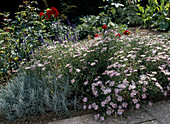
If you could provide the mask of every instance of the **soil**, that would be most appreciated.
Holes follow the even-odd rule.
[[[136,34],[136,30],[139,30],[139,33],[143,33],[147,35],[150,34],[152,34],[159,35],[163,33],[167,33],[168,32],[159,31],[153,30],[155,29],[141,27],[130,27],[127,29],[133,33],[131,34],[135,34],[136,36],[137,32]]]
[[[19,119],[15,121],[17,122],[7,122],[5,118],[0,114],[0,124],[34,124],[32,123],[37,124],[46,124],[48,122],[64,119],[69,117],[64,115],[62,116],[58,116],[53,112],[48,112],[47,114],[42,115],[30,116],[25,119],[26,120]],[[136,35],[137,34],[136,30],[138,30],[139,33],[143,33],[147,35],[150,34],[154,34],[158,35],[164,33],[164,32],[159,31],[155,31],[151,29],[147,29],[140,27],[142,28],[138,27],[129,27],[128,29],[131,33]],[[72,115],[71,117],[79,116],[84,114],[91,113],[91,112],[87,110],[85,111],[82,110],[78,111],[70,112],[71,116]],[[8,80],[11,74],[10,74],[6,77],[8,78],[4,78],[0,79],[0,89],[2,84],[7,84],[5,80],[4,79]]]
[[[67,115],[60,116],[56,116],[58,115],[54,112],[47,112],[46,114],[42,115],[29,116],[25,118],[27,119],[23,120],[25,119],[18,119],[14,122],[15,121],[10,122],[6,120],[3,116],[0,116],[0,124],[46,124],[53,121],[60,120],[72,117],[80,116],[86,114],[93,113],[88,110],[84,111],[82,110],[78,110],[80,111],[76,111],[70,112],[70,115],[72,116],[65,116]]]

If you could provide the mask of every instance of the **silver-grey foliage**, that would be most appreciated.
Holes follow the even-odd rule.
[[[57,75],[52,75],[50,79],[48,78],[42,77],[42,79],[38,78],[35,74],[27,74],[23,72],[23,73],[18,74],[15,78],[11,80],[7,86],[1,88],[0,93],[0,110],[8,120],[13,120],[17,118],[24,118],[28,115],[43,114],[50,111],[54,111],[59,115],[65,114],[69,115],[69,112],[68,107],[73,105],[74,109],[77,105],[77,99],[72,95],[71,88],[70,88],[68,80],[65,78],[61,78],[56,80]]]

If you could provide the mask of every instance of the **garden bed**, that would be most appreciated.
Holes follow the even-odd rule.
[[[68,25],[64,23],[57,9],[53,7],[37,13],[38,8],[32,7],[33,3],[37,4],[37,1],[25,2],[26,5],[21,6],[25,11],[16,12],[15,21],[8,19],[9,13],[0,14],[4,16],[3,29],[0,29],[0,57],[0,70],[1,80],[0,87],[0,114],[4,116],[0,118],[0,122],[8,121],[14,123],[31,123],[43,121],[43,122],[75,116],[88,113],[94,113],[94,119],[102,121],[111,115],[119,116],[126,115],[126,110],[134,108],[139,109],[144,104],[151,104],[156,101],[169,99],[170,93],[170,62],[169,53],[170,45],[169,32],[161,32],[150,29],[145,29],[138,27],[134,27],[128,28],[126,24],[121,24],[113,23],[112,20],[119,15],[113,16],[117,12],[116,8],[119,8],[119,11],[124,11],[123,4],[115,3],[111,0],[106,2],[109,4],[100,8],[104,8],[104,12],[101,12],[98,16],[92,15],[82,17],[77,25],[71,25],[67,17]],[[123,21],[131,21],[127,23],[137,24],[140,18],[144,20],[144,25],[148,25],[146,20],[152,20],[152,26],[160,30],[168,30],[168,18],[164,17],[164,22],[159,23],[159,17],[156,23],[150,18],[145,19],[143,14],[144,8],[138,5],[134,6],[139,8],[143,17],[138,16],[135,7],[132,15],[125,13],[129,16]],[[166,3],[164,11],[167,11],[168,2]],[[130,16],[134,16],[136,20],[131,20]],[[149,1],[149,6],[155,7]],[[165,3],[158,6],[163,7]]]
[[[15,123],[36,123],[49,122],[54,120],[58,120],[63,119],[68,117],[66,116],[59,116],[61,117],[57,116],[54,112],[48,112],[44,115],[38,115],[27,117],[26,116],[26,120],[18,119],[19,120]],[[165,98],[160,95],[159,98],[157,95],[156,97],[152,96],[147,100],[152,101],[153,101],[153,102],[165,99],[169,99],[169,93],[168,96]],[[78,116],[84,114],[90,113],[90,111],[83,111],[79,110],[81,111],[70,112],[71,116],[71,117]],[[152,33],[153,34],[151,35],[155,35],[155,34],[154,30],[153,32],[150,31],[150,29],[140,29],[139,32],[140,32],[144,35],[147,35]],[[133,31],[135,35],[136,28],[130,28],[129,29],[132,33]],[[3,123],[5,122],[5,120],[2,116],[0,122]],[[161,32],[156,32],[156,34],[161,34]],[[132,34],[133,36],[133,33]]]
[[[132,33],[132,34],[136,35],[138,33],[142,33],[144,35],[149,35],[150,34],[155,35],[159,35],[163,33],[167,33],[169,32],[156,31],[152,29],[143,28],[142,26],[139,26],[135,27],[129,27],[129,29]],[[1,76],[0,83],[0,85],[4,84],[4,86],[13,74],[12,75],[10,71],[9,70],[7,74],[4,74],[4,76]],[[12,71],[15,72],[15,70]]]

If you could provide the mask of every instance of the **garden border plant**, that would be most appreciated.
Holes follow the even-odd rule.
[[[50,73],[56,73],[59,78],[63,76],[69,75],[69,84],[73,89],[73,96],[81,96],[81,99],[84,104],[83,109],[93,109],[96,113],[93,118],[103,120],[108,117],[107,116],[112,114],[121,115],[123,114],[127,107],[135,106],[136,109],[139,109],[142,103],[144,103],[148,100],[150,101],[152,97],[156,96],[158,97],[167,96],[170,89],[169,78],[168,79],[169,71],[169,65],[167,65],[169,61],[168,55],[167,55],[169,47],[167,47],[169,43],[167,39],[157,39],[159,38],[152,39],[148,36],[144,36],[140,37],[138,36],[132,37],[130,32],[127,30],[122,33],[122,35],[114,36],[118,33],[109,29],[109,31],[105,31],[105,33],[91,40],[87,40],[80,42],[76,43],[71,43],[59,44],[52,48],[48,55],[47,52],[40,53],[43,50],[38,50],[35,58],[26,67],[24,66],[28,73],[37,73],[41,77],[51,77]],[[106,30],[106,25],[102,28]],[[38,55],[44,55],[41,57]],[[49,71],[49,66],[51,68]]]
[[[1,63],[0,68],[0,73],[1,77],[7,75],[7,74],[10,69],[10,74],[16,72],[18,68],[18,64],[20,63],[22,59],[26,59],[28,62],[30,59],[30,54],[34,53],[35,49],[40,46],[45,44],[47,45],[52,44],[56,44],[52,41],[60,41],[60,43],[67,41],[74,42],[79,41],[79,35],[74,26],[70,25],[68,26],[63,23],[58,17],[59,13],[55,7],[51,7],[51,9],[47,9],[44,13],[42,12],[38,13],[37,15],[38,8],[32,7],[33,2],[34,3],[38,4],[35,0],[30,3],[27,2],[25,5],[20,5],[20,9],[22,9],[22,11],[16,12],[16,20],[12,21],[11,19],[8,19],[9,13],[2,13],[0,14],[4,16],[4,23],[3,21],[4,28],[0,30],[0,42],[1,40],[0,49],[0,55],[2,56],[0,59]]]
[[[152,98],[159,97],[158,98],[162,97],[167,98],[170,92],[169,74],[170,76],[169,41],[165,37],[138,35],[134,35],[126,29],[123,29],[118,31],[114,30],[106,24],[102,24],[98,32],[94,31],[95,37],[94,37],[76,42],[72,39],[70,42],[66,39],[60,43],[60,40],[54,41],[47,36],[52,36],[53,32],[46,35],[43,33],[47,38],[48,45],[38,45],[29,57],[30,57],[30,61],[22,58],[20,66],[19,64],[18,76],[14,77],[8,84],[0,89],[0,110],[7,119],[12,121],[18,118],[23,118],[28,115],[35,115],[40,113],[44,113],[49,111],[53,111],[57,113],[61,112],[69,114],[68,107],[71,106],[78,106],[84,109],[94,110],[94,118],[102,121],[110,115],[123,115],[125,111],[128,107],[134,107],[138,110],[142,104],[147,102],[151,105]],[[56,16],[59,14],[51,8],[52,9],[46,10],[47,14],[40,13],[41,20],[45,26],[49,25],[44,30],[50,31],[59,28],[51,26],[57,24],[50,21],[53,19],[52,15]],[[74,30],[70,35],[74,34]],[[8,32],[5,33],[11,36]],[[40,15],[34,14],[38,17]]]

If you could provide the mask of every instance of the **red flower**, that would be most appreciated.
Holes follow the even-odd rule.
[[[121,37],[121,34],[119,33],[114,36],[116,37],[118,36]]]
[[[40,13],[39,14],[40,18],[44,15],[46,15],[42,12]]]
[[[5,29],[5,31],[9,32],[9,29]]]
[[[132,33],[131,32],[127,30],[126,29],[123,33],[124,35],[128,35]]]
[[[95,37],[99,37],[101,35],[99,34],[95,34]]]
[[[105,30],[107,27],[107,25],[106,24],[102,26],[103,27],[101,28]]]
[[[4,18],[3,19],[3,20],[8,19],[8,17]]]
[[[48,17],[46,18],[47,20],[50,19],[52,14],[53,14],[52,10],[48,10],[47,9],[46,14]]]
[[[2,27],[5,29],[3,30],[9,32],[9,29],[5,27]]]
[[[59,14],[58,10],[54,7],[51,7],[51,10],[54,15],[54,16],[56,19]]]

